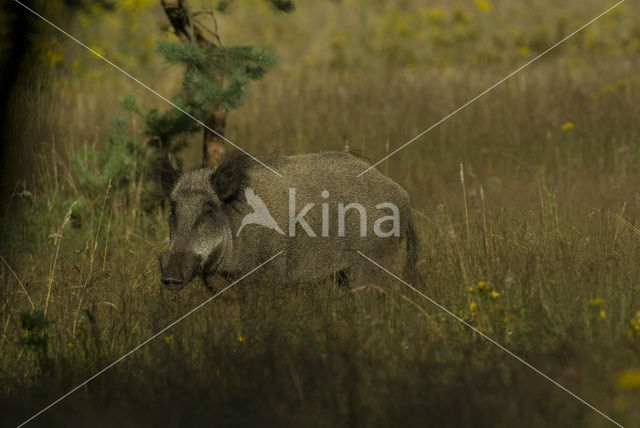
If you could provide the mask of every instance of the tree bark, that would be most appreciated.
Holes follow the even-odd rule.
[[[214,42],[205,37],[203,32],[193,20],[186,0],[159,0],[173,28],[175,33],[183,42],[187,41],[198,44],[200,46],[217,46]],[[225,148],[223,137],[225,133],[227,110],[223,107],[219,107],[202,120],[213,132],[205,128],[203,130],[203,164],[207,167],[215,169],[221,164],[224,158]]]
[[[0,108],[0,201],[5,202],[5,197],[10,197],[10,193],[13,189],[6,183],[14,181],[14,168],[10,167],[10,158],[16,158],[18,153],[10,149],[8,139],[13,120],[9,116],[12,100],[11,95],[19,79],[21,73],[30,66],[25,60],[32,47],[31,37],[33,32],[33,20],[29,19],[28,13],[18,4],[11,2],[6,11],[10,29],[8,36],[8,43],[3,50],[4,58],[0,58]]]
[[[225,108],[220,108],[207,118],[205,124],[217,133],[213,133],[206,128],[204,129],[203,144],[203,161],[205,166],[215,170],[222,162],[224,158],[225,150],[224,142],[223,138],[226,125],[226,116],[227,112]]]

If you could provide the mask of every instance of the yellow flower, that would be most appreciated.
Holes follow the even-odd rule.
[[[445,15],[443,9],[435,7],[437,8],[428,8],[421,10],[420,14],[421,14],[422,18],[427,20],[433,23],[438,24],[443,23],[445,19]]]
[[[105,49],[99,46],[96,46],[92,48],[93,52],[99,56],[104,56],[105,54]]]
[[[75,345],[74,344],[74,343],[70,341],[70,342],[67,343],[68,348],[73,349]]]
[[[631,370],[626,370],[618,374],[616,381],[617,385],[620,389],[640,389],[640,369],[629,369]]]
[[[494,290],[492,290],[490,294],[491,297],[494,298],[494,299],[499,297],[500,295],[501,294]]]
[[[588,301],[588,306],[591,307],[599,307],[605,304],[604,299],[600,298],[595,298]]]
[[[245,339],[242,335],[238,335],[237,337],[237,341],[242,342],[246,341],[245,340]]]
[[[477,284],[477,289],[480,291],[487,291],[490,289],[491,285],[489,281],[479,281]]]
[[[518,48],[518,54],[523,57],[527,57],[531,54],[531,50],[527,47],[523,47],[525,46]]]
[[[631,319],[630,324],[630,328],[626,328],[625,331],[626,336],[630,339],[633,339],[635,335],[636,336],[640,337],[640,311],[636,313],[635,317]]]
[[[151,6],[155,2],[148,0],[122,0],[117,2],[117,8],[124,11],[138,11],[142,10]]]
[[[471,302],[469,306],[471,311],[471,312],[475,312],[477,307],[477,306],[475,302]]]
[[[173,335],[168,335],[164,337],[164,339],[165,343],[169,344],[171,343],[173,339]]]
[[[631,329],[627,331],[629,331],[628,335],[629,337],[633,336],[634,332],[639,335],[640,335],[640,312],[637,312],[637,313],[634,319],[632,319],[630,325],[631,325]]]
[[[476,7],[483,12],[488,12],[492,10],[493,6],[493,5],[490,1],[486,0],[476,0],[475,3]]]
[[[572,122],[570,121],[565,123],[561,126],[561,130],[563,131],[567,131],[572,130],[575,128],[575,124]]]
[[[601,310],[600,313],[600,318],[602,319],[606,319],[606,312],[603,310]]]

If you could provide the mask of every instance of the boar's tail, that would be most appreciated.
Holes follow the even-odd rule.
[[[417,269],[417,264],[421,246],[419,238],[416,232],[415,225],[412,218],[410,217],[405,237],[406,253],[406,258],[404,270],[404,275],[406,279],[413,284],[414,286],[419,279],[419,275]]]

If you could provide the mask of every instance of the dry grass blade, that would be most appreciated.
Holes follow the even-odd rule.
[[[35,310],[35,306],[26,289],[24,285],[15,272],[8,263],[2,256],[0,256],[0,260],[4,263],[16,280],[22,289],[22,290],[29,301],[30,304],[32,309]]]
[[[84,300],[86,290],[93,277],[93,271],[96,254],[98,250],[100,232],[101,232],[104,213],[107,201],[110,195],[112,184],[111,180],[109,180],[107,186],[101,208],[97,228],[95,235],[92,234],[89,239],[93,241],[90,252],[89,270],[81,291],[78,301],[72,328],[74,338],[75,337],[77,322],[81,307]],[[109,222],[107,233],[110,228],[110,220]],[[106,242],[105,244],[105,254],[106,252]],[[89,242],[86,247],[89,248]],[[110,219],[110,213],[108,218]],[[103,269],[104,271],[104,264]]]
[[[76,199],[70,206],[64,218],[63,222],[56,232],[49,236],[54,238],[54,250],[52,253],[47,284],[47,290],[44,309],[44,316],[46,316],[51,295],[51,291],[54,279],[54,276],[59,254],[60,245],[65,227],[70,221],[74,206],[80,201]]]
[[[640,229],[631,223],[620,215],[611,210],[608,210],[608,214],[613,217],[620,222],[620,223],[628,228],[637,234],[640,235]]]

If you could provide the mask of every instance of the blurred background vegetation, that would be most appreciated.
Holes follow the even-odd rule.
[[[408,190],[414,204],[424,246],[420,264],[423,291],[622,424],[632,426],[640,423],[640,194],[640,24],[638,3],[626,2],[378,167]],[[199,283],[176,295],[159,287],[156,257],[167,241],[166,210],[155,198],[148,168],[158,152],[148,132],[147,112],[170,113],[170,106],[18,5],[8,1],[0,10],[0,66],[2,70],[2,208],[0,246],[0,378],[0,413],[3,424],[16,425],[211,295]],[[544,426],[548,425],[603,426],[606,420],[400,285],[383,277],[346,291],[331,283],[300,287],[272,283],[249,289],[240,284],[37,419],[36,423],[111,425],[123,419],[142,425],[216,422],[221,425],[356,425]],[[291,13],[274,13],[274,2],[248,0],[229,2],[190,2],[196,9],[214,8],[223,45],[261,47],[277,54],[277,62],[227,118],[225,136],[253,154],[264,155],[280,149],[287,154],[342,149],[347,143],[376,161],[612,5],[601,1],[348,1],[297,1]],[[181,92],[185,67],[169,65],[157,47],[177,40],[158,0],[123,1],[33,1],[31,7],[160,93],[171,99]],[[202,135],[187,132],[175,159],[186,169],[202,163]]]

